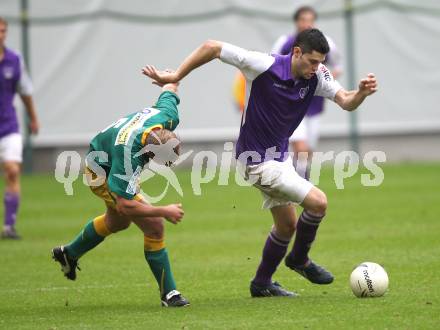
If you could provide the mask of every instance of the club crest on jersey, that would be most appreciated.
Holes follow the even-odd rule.
[[[302,88],[299,90],[299,95],[301,99],[304,99],[306,96],[309,90],[309,86]]]
[[[3,68],[3,74],[6,80],[7,79],[12,79],[12,78],[14,74],[14,69],[13,67],[9,67],[7,66]]]

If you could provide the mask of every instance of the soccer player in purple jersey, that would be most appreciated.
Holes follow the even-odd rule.
[[[26,70],[22,59],[20,55],[5,46],[8,24],[6,20],[0,17],[0,162],[5,175],[6,185],[6,190],[4,196],[4,226],[1,235],[1,239],[19,239],[20,237],[15,230],[16,217],[19,205],[20,197],[20,167],[22,160],[22,140],[19,130],[17,116],[13,103],[15,94],[19,93],[30,119],[29,127],[32,134],[38,134],[39,125],[32,96],[32,84]]]
[[[294,151],[296,156],[302,153],[306,153],[307,158],[303,157],[296,157],[296,171],[307,179],[309,174],[308,169],[308,163],[311,161],[312,153],[315,149],[319,138],[320,120],[320,116],[323,112],[324,108],[324,98],[316,95],[312,100],[306,115],[301,123],[294,132],[290,138],[291,146]],[[318,16],[316,11],[311,6],[302,6],[297,9],[292,16],[296,31],[291,34],[281,36],[275,43],[272,49],[272,53],[286,55],[291,52],[297,34],[309,28],[314,28]],[[336,80],[342,72],[341,57],[335,44],[332,39],[326,36],[330,49],[323,64],[329,69]]]
[[[285,290],[280,284],[272,281],[272,275],[286,254],[289,243],[296,229],[296,235],[292,250],[285,258],[286,265],[313,283],[320,284],[329,284],[334,280],[333,275],[309,259],[309,251],[314,240],[319,226],[326,213],[327,201],[325,193],[297,174],[288,155],[289,138],[305,116],[314,95],[319,95],[331,99],[346,111],[353,111],[370,95],[377,91],[377,82],[373,73],[361,80],[357,90],[347,91],[336,82],[327,68],[322,64],[329,49],[328,42],[322,32],[316,29],[308,29],[298,34],[291,53],[287,55],[269,55],[240,48],[227,43],[216,41],[207,41],[186,58],[176,71],[172,73],[157,70],[154,66],[148,65],[143,68],[143,73],[157,83],[178,82],[196,68],[218,57],[223,62],[239,68],[247,79],[247,100],[236,148],[236,157],[239,163],[244,163],[245,175],[252,179],[255,187],[261,190],[264,200],[263,207],[271,210],[274,224],[263,249],[262,259],[250,287],[251,296],[256,297],[279,296],[295,296],[295,293]],[[297,221],[294,203],[300,204],[304,209]]]

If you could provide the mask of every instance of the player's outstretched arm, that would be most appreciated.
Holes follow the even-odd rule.
[[[195,50],[186,58],[175,72],[170,72],[157,70],[154,66],[150,65],[145,66],[142,70],[142,73],[151,78],[155,82],[159,84],[174,83],[179,81],[182,79],[193,70],[202,65],[211,61],[212,60],[220,57],[222,46],[222,42],[213,40],[208,40]]]
[[[354,110],[364,101],[366,97],[376,92],[377,90],[377,83],[375,75],[371,73],[365,78],[360,81],[358,90],[348,91],[341,89],[337,92],[334,99],[337,104],[345,110],[350,111]]]
[[[134,217],[162,217],[176,225],[183,218],[184,212],[181,204],[172,204],[165,206],[154,206],[135,200],[129,200],[119,196],[117,196],[116,200],[118,212],[125,216]]]

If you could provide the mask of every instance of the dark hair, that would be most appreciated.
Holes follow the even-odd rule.
[[[295,22],[299,20],[300,16],[304,13],[309,12],[313,14],[315,19],[315,21],[318,17],[318,15],[316,11],[313,7],[309,6],[301,6],[296,10],[292,16],[293,21]]]
[[[312,51],[316,51],[322,54],[327,54],[329,51],[329,45],[326,38],[322,32],[316,28],[308,29],[303,31],[298,34],[292,47],[300,47],[303,53],[312,53]]]

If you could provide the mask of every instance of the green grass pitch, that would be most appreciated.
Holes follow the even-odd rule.
[[[337,191],[329,168],[323,171],[320,186],[327,194],[329,201],[328,214],[321,227],[311,257],[332,271],[337,279],[331,286],[318,286],[310,284],[282,264],[274,277],[287,288],[300,293],[300,298],[250,298],[248,288],[260,258],[261,249],[271,225],[270,212],[261,210],[261,197],[256,189],[232,185],[220,187],[214,182],[202,186],[202,196],[195,196],[191,193],[189,172],[179,172],[184,191],[183,204],[186,211],[184,221],[176,226],[166,223],[166,239],[178,287],[191,301],[191,307],[176,310],[161,308],[156,284],[143,258],[143,236],[135,226],[108,238],[98,247],[80,260],[81,271],[76,282],[67,281],[50,257],[50,249],[73,238],[87,221],[103,212],[103,204],[81,183],[75,183],[73,197],[66,196],[62,186],[51,176],[22,177],[23,196],[18,228],[24,239],[18,242],[0,241],[0,329],[324,329],[439,329],[440,323],[440,164],[384,165],[385,181],[380,187],[362,187],[359,174],[345,181],[346,189]],[[390,290],[383,298],[359,299],[353,296],[348,285],[348,278],[354,266],[363,261],[379,262],[387,269],[390,279]],[[160,190],[165,182],[156,179],[153,190],[144,184],[145,191]],[[177,194],[171,192],[163,203],[179,201]]]

